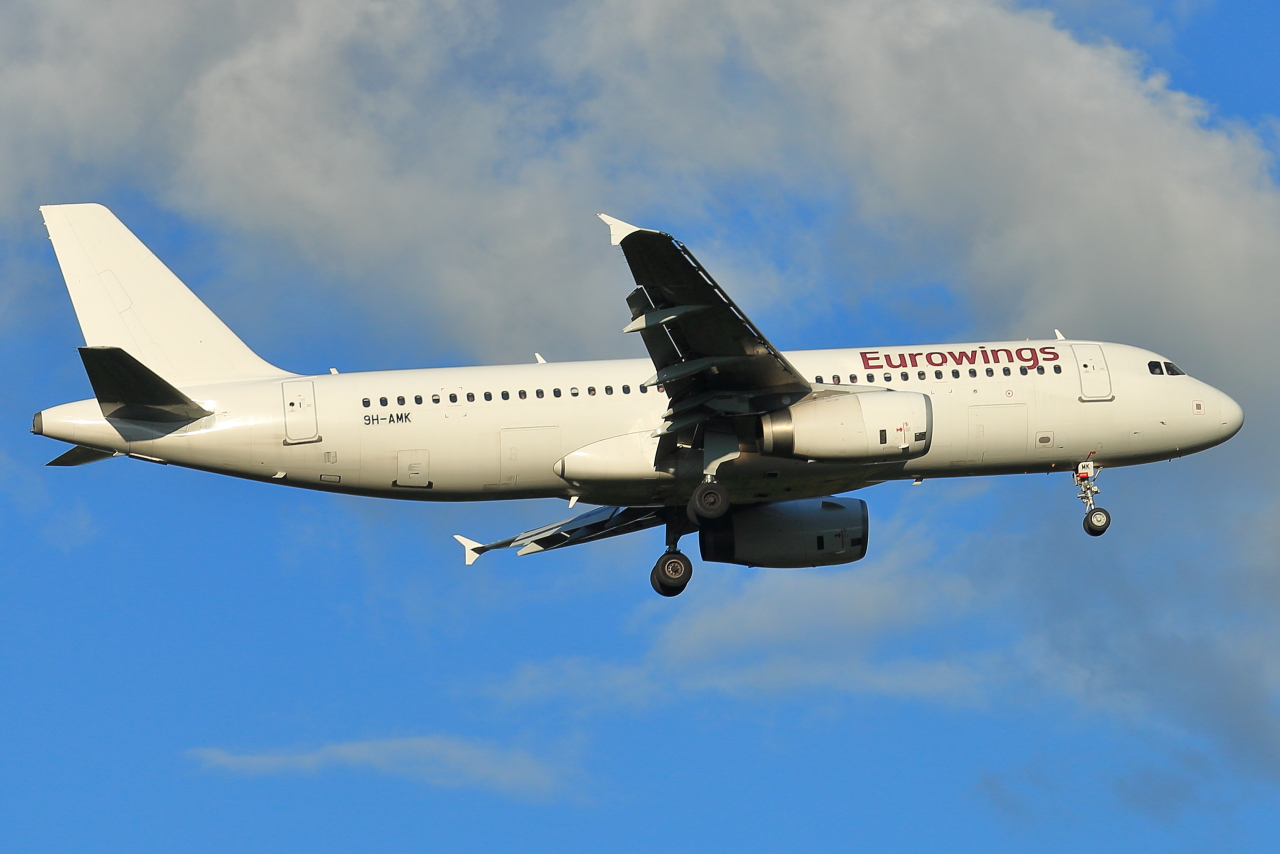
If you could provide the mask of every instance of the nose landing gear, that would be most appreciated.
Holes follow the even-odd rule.
[[[1078,498],[1086,505],[1086,513],[1083,524],[1084,530],[1091,536],[1101,536],[1108,528],[1111,522],[1110,514],[1105,509],[1095,506],[1094,497],[1100,493],[1100,488],[1095,484],[1101,469],[1095,467],[1092,462],[1086,461],[1077,466],[1076,481],[1079,486]]]

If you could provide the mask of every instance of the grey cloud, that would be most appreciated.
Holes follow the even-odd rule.
[[[195,748],[187,753],[204,767],[249,776],[316,773],[333,768],[365,769],[449,788],[482,788],[520,796],[546,796],[554,793],[563,784],[557,770],[523,750],[504,748],[480,741],[440,735],[339,743],[301,752],[232,753],[220,748]]]

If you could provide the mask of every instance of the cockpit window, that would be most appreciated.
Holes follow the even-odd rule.
[[[1148,364],[1149,372],[1153,375],[1163,375],[1164,371],[1160,361],[1150,361]]]
[[[1166,373],[1171,376],[1179,376],[1186,374],[1174,364],[1171,362],[1164,362],[1164,365]]]

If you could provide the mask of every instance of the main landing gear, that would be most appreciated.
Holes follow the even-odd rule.
[[[688,504],[687,513],[689,519],[694,525],[698,525],[703,520],[717,519],[722,517],[728,512],[730,504],[728,491],[724,486],[712,480],[706,480],[696,487]]]
[[[660,558],[651,572],[651,583],[655,591],[665,597],[673,597],[683,592],[693,574],[693,565],[691,560],[678,550],[678,542],[681,536],[696,529],[696,523],[690,522],[677,506],[666,508],[666,538],[667,550]]]
[[[1077,466],[1076,481],[1079,486],[1078,496],[1087,508],[1083,524],[1084,530],[1091,536],[1097,537],[1105,533],[1111,522],[1110,514],[1105,509],[1095,506],[1094,497],[1100,493],[1100,488],[1095,484],[1101,469],[1095,467],[1093,463],[1086,461]]]
[[[666,531],[667,549],[651,571],[651,583],[655,591],[664,597],[673,597],[683,592],[693,574],[693,565],[690,559],[678,550],[678,542],[681,536],[697,530],[703,523],[724,517],[730,509],[729,490],[709,477],[696,487],[683,514],[678,507],[667,507],[666,512]]]

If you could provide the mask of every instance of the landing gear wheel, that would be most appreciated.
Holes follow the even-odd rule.
[[[722,517],[728,512],[730,505],[728,490],[722,485],[715,482],[703,482],[696,487],[689,502],[688,509],[690,519],[696,523],[703,519],[717,519]]]
[[[1110,524],[1111,520],[1109,513],[1104,509],[1098,507],[1094,507],[1086,513],[1084,520],[1084,529],[1089,535],[1097,537],[1102,535],[1106,531]]]
[[[673,597],[680,594],[686,587],[693,573],[693,566],[688,557],[677,551],[664,553],[651,572],[651,583],[655,591],[666,597]]]

